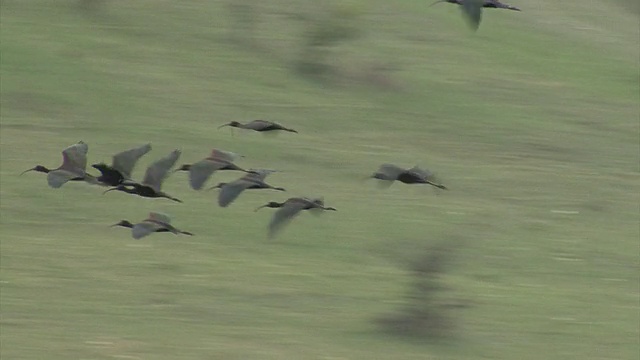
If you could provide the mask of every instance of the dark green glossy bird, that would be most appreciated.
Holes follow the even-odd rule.
[[[502,3],[497,0],[440,0],[431,4],[430,6],[440,3],[445,2],[460,5],[463,12],[471,28],[475,31],[478,29],[481,21],[483,8],[489,8],[504,9],[516,11],[521,11],[519,8]]]
[[[79,142],[66,148],[62,151],[63,162],[58,168],[50,169],[42,165],[38,165],[21,173],[20,175],[30,171],[35,171],[47,174],[47,181],[49,186],[53,188],[59,188],[69,181],[84,181],[93,184],[98,183],[95,177],[86,172],[88,145],[82,141]]]
[[[169,171],[174,165],[182,152],[179,150],[175,150],[165,157],[153,163],[147,168],[143,181],[139,183],[134,181],[128,180],[123,181],[120,185],[107,190],[104,193],[115,190],[137,195],[142,197],[155,198],[166,198],[178,202],[183,202],[161,191],[161,186]]]
[[[215,171],[228,170],[232,170],[241,171],[249,173],[250,171],[244,169],[234,164],[233,161],[241,155],[230,152],[217,149],[213,149],[211,153],[207,158],[192,164],[185,164],[174,171],[189,171],[189,176],[190,186],[195,190],[200,190],[208,179]]]
[[[137,161],[151,150],[151,144],[146,144],[141,146],[121,152],[113,156],[111,166],[104,163],[93,164],[92,167],[100,171],[101,175],[96,179],[102,184],[110,186],[119,186],[123,181],[131,179],[131,173]]]
[[[300,197],[292,197],[281,203],[272,201],[255,209],[255,211],[265,207],[278,209],[273,216],[269,226],[269,238],[275,237],[282,229],[286,225],[302,211],[304,210],[319,211],[337,211],[337,209],[332,207],[325,207],[323,198],[315,199]]]
[[[286,191],[284,188],[271,186],[264,181],[265,177],[272,171],[269,170],[251,170],[253,171],[236,180],[229,183],[220,183],[208,190],[217,188],[220,189],[218,197],[218,204],[222,207],[228,207],[244,190],[253,189],[269,189],[281,191]]]
[[[448,188],[443,185],[435,182],[435,177],[433,173],[425,169],[422,169],[417,166],[409,169],[405,169],[392,164],[384,164],[379,167],[377,171],[370,176],[370,178],[374,178],[380,180],[385,181],[385,185],[390,186],[395,180],[407,184],[427,184],[445,190]]]
[[[131,234],[134,239],[139,239],[155,232],[169,232],[176,234],[193,235],[192,233],[180,230],[170,224],[171,220],[167,215],[155,212],[151,212],[148,218],[136,224],[134,224],[127,220],[123,220],[111,226],[119,226],[129,228],[131,228]]]

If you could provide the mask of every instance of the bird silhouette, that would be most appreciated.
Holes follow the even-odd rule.
[[[434,174],[427,170],[422,169],[417,166],[409,169],[405,169],[392,164],[384,164],[379,167],[377,171],[369,177],[388,182],[385,185],[390,186],[395,181],[399,181],[406,184],[428,184],[441,189],[446,190],[448,188],[441,184],[434,182]]]
[[[148,218],[136,224],[134,224],[127,220],[123,220],[111,226],[113,227],[117,226],[131,228],[131,234],[134,239],[139,239],[155,232],[169,232],[176,234],[193,235],[192,233],[180,230],[174,227],[170,224],[171,220],[167,215],[155,212],[151,212]]]
[[[268,228],[269,230],[268,234],[269,238],[273,238],[286,225],[302,211],[304,210],[319,211],[338,211],[334,207],[325,207],[323,199],[313,199],[301,197],[292,197],[281,203],[272,201],[255,209],[257,211],[265,207],[278,209],[273,216]]]
[[[215,171],[224,170],[234,170],[246,172],[251,172],[234,164],[233,161],[241,155],[221,150],[213,149],[211,153],[207,158],[192,164],[185,164],[174,171],[189,171],[189,176],[190,186],[195,190],[200,190],[208,179]]]
[[[237,121],[233,121],[222,125],[217,128],[221,128],[227,126],[234,128],[237,128],[251,130],[259,132],[267,132],[279,130],[290,132],[297,133],[297,131],[293,129],[285,127],[277,123],[269,121],[263,120],[254,120],[248,123],[244,124]]]
[[[147,168],[143,181],[140,184],[131,180],[125,180],[119,185],[105,191],[104,193],[115,190],[137,195],[142,197],[157,198],[166,198],[178,202],[183,202],[161,191],[161,186],[169,171],[175,164],[181,154],[181,150],[175,150],[165,157],[153,163]]]
[[[145,144],[145,145],[121,152],[113,156],[112,164],[108,165],[104,163],[93,164],[92,167],[100,171],[101,175],[96,180],[103,184],[110,186],[119,186],[123,181],[131,179],[131,173],[135,165],[140,158],[151,150],[151,144]]]
[[[252,172],[236,180],[229,183],[220,183],[210,188],[208,190],[219,188],[220,190],[218,197],[218,204],[222,207],[228,207],[244,190],[251,189],[271,189],[281,191],[286,191],[284,188],[272,186],[263,181],[268,174],[267,170],[263,172]]]
[[[431,4],[430,6],[440,3],[445,2],[459,5],[470,26],[474,31],[478,29],[481,21],[483,8],[491,8],[512,10],[517,11],[521,11],[519,8],[502,3],[497,0],[440,0]]]
[[[34,171],[47,174],[47,181],[49,186],[53,188],[59,188],[69,181],[83,181],[94,184],[97,183],[96,178],[86,172],[88,145],[82,141],[79,142],[66,148],[62,151],[63,161],[62,165],[54,169],[50,169],[42,165],[38,165],[21,173],[21,175],[27,172]]]

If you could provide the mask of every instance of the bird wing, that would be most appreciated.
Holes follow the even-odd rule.
[[[47,181],[49,186],[53,188],[59,188],[72,179],[77,178],[78,174],[77,173],[62,169],[50,171],[47,175]]]
[[[275,236],[278,232],[294,218],[304,209],[309,206],[309,201],[302,199],[291,199],[286,202],[286,204],[277,210],[273,216],[271,221],[269,225],[269,237],[271,238]]]
[[[152,187],[155,191],[160,191],[161,185],[167,174],[169,170],[173,167],[180,156],[181,152],[180,150],[175,150],[165,157],[153,163],[147,168],[142,184]]]
[[[131,178],[131,173],[135,165],[140,158],[151,150],[151,144],[146,144],[141,146],[121,152],[113,156],[112,167],[117,170],[126,178]]]
[[[224,160],[230,162],[231,162],[240,157],[242,156],[238,154],[233,152],[221,150],[219,149],[213,149],[209,157],[211,158]]]
[[[474,31],[477,30],[481,21],[482,13],[482,9],[484,2],[483,0],[463,0],[461,7],[464,14],[467,19],[470,26]]]
[[[226,164],[223,162],[209,159],[205,159],[191,165],[189,172],[189,178],[191,187],[195,190],[200,190],[211,175]]]
[[[88,145],[81,141],[76,144],[70,146],[66,148],[62,152],[63,158],[63,162],[60,168],[68,171],[77,173],[77,175],[84,175],[87,163]]]
[[[406,170],[398,166],[391,164],[383,164],[378,168],[377,173],[384,175],[387,178],[384,180],[394,180],[401,174],[406,171]]]
[[[273,123],[269,121],[263,120],[254,120],[245,125],[247,128],[255,130],[260,130],[268,127],[273,125]]]
[[[244,176],[244,178],[251,179],[256,179],[262,181],[270,174],[274,172],[276,172],[276,170],[264,169],[250,169],[248,174]]]
[[[417,165],[407,171],[415,174],[425,179],[429,179],[433,177],[434,175],[432,172],[426,169],[423,169],[419,167]]]
[[[164,228],[164,226],[160,224],[154,222],[148,221],[144,221],[134,225],[131,230],[133,239],[139,239],[159,230],[160,229]]]
[[[149,220],[155,222],[160,222],[168,225],[169,224],[171,223],[171,218],[167,215],[162,213],[154,212],[150,212],[149,216],[147,220]]]
[[[226,207],[234,201],[240,194],[242,192],[251,186],[253,182],[243,178],[230,182],[222,186],[218,198],[218,204],[222,207]]]

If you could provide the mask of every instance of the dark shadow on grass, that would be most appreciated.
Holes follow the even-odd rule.
[[[407,265],[412,282],[404,305],[393,313],[382,316],[375,321],[384,332],[396,336],[426,340],[440,341],[455,338],[457,331],[455,310],[469,306],[463,302],[454,304],[444,301],[442,295],[447,289],[441,278],[449,269],[456,251],[462,243],[458,241],[453,241],[427,248]]]

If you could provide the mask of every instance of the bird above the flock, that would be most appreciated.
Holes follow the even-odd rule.
[[[62,151],[63,161],[59,167],[54,169],[50,169],[42,165],[38,165],[21,173],[20,175],[30,171],[42,172],[47,174],[47,181],[49,186],[53,188],[59,188],[69,181],[84,181],[93,184],[98,183],[95,177],[86,172],[88,145],[82,141],[67,147]]]
[[[208,190],[217,188],[221,190],[218,195],[218,204],[222,207],[228,207],[244,190],[251,189],[271,189],[279,191],[286,191],[284,188],[271,186],[264,181],[265,177],[272,171],[268,170],[253,170],[253,171],[242,177],[234,181],[227,183],[224,182],[210,188]]]
[[[277,123],[271,121],[261,120],[253,120],[253,121],[243,124],[237,121],[232,121],[226,124],[224,124],[218,127],[219,129],[223,127],[228,126],[234,128],[244,129],[251,130],[264,133],[269,132],[278,131],[280,130],[289,132],[298,133],[296,130],[289,128],[283,126]]]
[[[147,168],[143,181],[139,183],[131,180],[125,180],[119,185],[105,191],[104,193],[115,190],[137,195],[142,197],[155,198],[166,198],[178,202],[183,202],[161,191],[161,186],[169,171],[175,164],[180,156],[181,152],[180,150],[175,150],[165,157],[153,163]]]
[[[111,166],[104,163],[93,164],[92,167],[100,171],[101,175],[96,179],[102,184],[110,186],[117,186],[126,180],[131,180],[131,173],[137,162],[140,158],[151,150],[151,144],[146,144],[141,146],[118,153],[113,156]]]
[[[519,8],[502,3],[497,0],[440,0],[431,4],[430,6],[440,3],[445,2],[459,5],[470,26],[474,31],[478,29],[481,21],[483,8],[489,8],[504,9],[516,11],[521,11]]]
[[[180,230],[170,224],[171,220],[167,215],[155,212],[151,212],[148,218],[136,224],[134,224],[127,220],[122,220],[116,224],[112,225],[112,227],[118,226],[122,227],[131,228],[131,234],[134,239],[139,239],[155,232],[169,232],[173,234],[182,234],[192,236],[193,234],[189,232]]]
[[[185,164],[173,171],[189,171],[189,176],[190,186],[195,190],[200,190],[208,179],[215,171],[226,170],[235,170],[249,173],[250,171],[242,168],[234,164],[233,161],[241,155],[226,151],[215,149],[213,149],[211,153],[207,158],[192,164]]]
[[[428,184],[443,190],[448,190],[445,186],[436,182],[434,174],[428,170],[422,169],[417,166],[409,169],[405,169],[392,164],[382,164],[375,173],[370,176],[370,178],[374,178],[386,182],[387,186],[390,186],[395,180],[407,184]]]
[[[337,211],[337,209],[332,207],[326,207],[322,198],[317,199],[313,199],[301,197],[292,197],[281,203],[272,201],[255,209],[257,211],[262,208],[278,208],[269,224],[269,238],[273,238],[286,225],[302,211],[304,210],[317,211]]]

